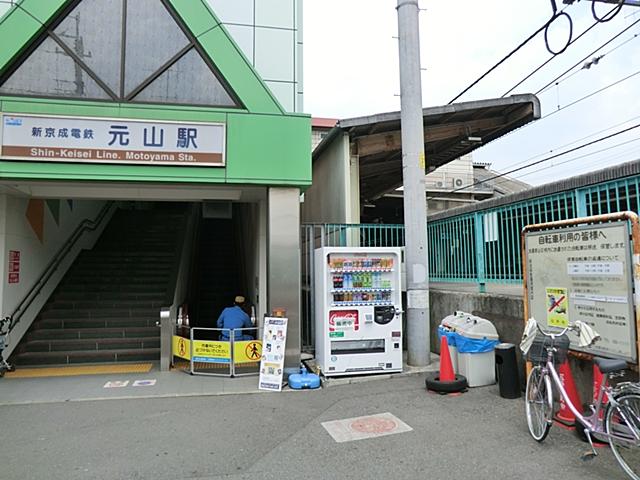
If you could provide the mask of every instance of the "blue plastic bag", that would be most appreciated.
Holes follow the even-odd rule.
[[[459,335],[454,332],[449,330],[448,330],[441,326],[438,327],[438,332],[439,342],[443,336],[446,336],[447,340],[448,346],[452,346],[455,347],[456,345],[456,337]]]
[[[455,342],[459,353],[484,353],[493,351],[498,344],[500,340],[480,339],[474,339],[465,337],[456,333],[455,332],[456,337]]]

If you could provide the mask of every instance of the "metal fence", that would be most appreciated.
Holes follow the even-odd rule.
[[[432,221],[428,225],[430,280],[434,282],[517,283],[522,282],[521,247],[520,231],[527,225],[576,218],[576,197],[574,192],[564,192],[557,194],[523,201],[494,208]]]
[[[639,214],[640,175],[631,175],[626,177],[601,182],[582,187],[560,191],[498,206],[450,216],[443,216],[428,222],[429,277],[431,282],[454,282],[477,283],[481,288],[487,283],[517,284],[522,282],[521,231],[527,225],[630,210]],[[302,324],[303,346],[313,345],[314,327],[313,319],[315,308],[313,294],[314,279],[313,254],[315,248],[327,246],[405,246],[404,225],[362,224],[303,224],[302,229]]]
[[[262,328],[254,327],[229,330],[228,329],[192,327],[189,331],[189,338],[174,336],[173,345],[173,365],[193,375],[232,377],[255,375],[259,375],[260,361],[262,350]]]

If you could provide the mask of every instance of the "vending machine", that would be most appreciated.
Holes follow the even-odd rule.
[[[329,247],[317,249],[315,253],[315,271],[316,359],[324,376],[330,376],[402,371],[402,314],[401,291],[401,248],[369,248]]]

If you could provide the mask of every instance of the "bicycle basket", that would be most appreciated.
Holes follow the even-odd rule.
[[[547,349],[555,347],[556,351],[554,353],[554,363],[559,364],[564,363],[567,358],[567,353],[569,349],[570,341],[569,337],[565,334],[559,337],[554,338],[538,334],[535,338],[527,355],[527,360],[536,363],[545,363],[547,360]]]

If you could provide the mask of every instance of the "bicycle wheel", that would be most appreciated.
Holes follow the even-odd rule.
[[[624,471],[634,480],[640,480],[640,441],[637,439],[640,438],[640,395],[633,393],[624,393],[615,399],[619,405],[615,406],[611,404],[607,407],[605,418],[606,433],[616,436],[608,438],[610,445],[616,459]]]
[[[553,403],[551,383],[548,375],[543,375],[541,366],[536,366],[531,371],[527,380],[525,405],[528,427],[531,435],[536,441],[541,442],[545,439],[551,427],[553,410]]]

